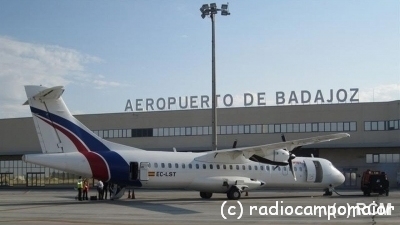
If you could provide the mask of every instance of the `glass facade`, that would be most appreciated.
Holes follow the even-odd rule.
[[[377,153],[375,154],[366,154],[366,163],[399,163],[400,161],[400,154],[387,154]]]
[[[41,186],[50,185],[71,184],[75,184],[78,177],[77,175],[70,174],[63,171],[58,170],[24,162],[21,160],[0,160],[0,186],[14,186],[18,185],[25,186]]]
[[[232,125],[223,125],[217,126],[217,134],[220,135],[247,134],[278,133],[299,133],[322,132],[357,132],[357,122],[353,121],[347,122],[325,122],[303,123],[264,124],[254,124]],[[94,133],[102,138],[125,138],[148,137],[161,137],[184,136],[194,136],[211,135],[212,131],[211,127],[197,126],[189,126],[187,127],[168,127],[152,128],[130,129],[108,130],[95,130]]]
[[[399,130],[399,120],[389,120],[387,121],[365,121],[364,124],[364,130],[367,131],[386,131],[395,130]]]

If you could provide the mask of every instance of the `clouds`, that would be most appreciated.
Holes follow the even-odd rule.
[[[400,98],[400,83],[395,83],[393,84],[385,84],[376,86],[372,88],[366,89],[364,90],[360,89],[360,93],[359,96],[360,102],[375,102],[388,101],[399,100]]]
[[[131,87],[132,85],[120,80],[125,79],[119,74],[97,74],[106,71],[114,71],[113,69],[97,67],[91,70],[91,66],[100,64],[106,65],[104,61],[98,57],[89,55],[74,49],[59,46],[25,42],[8,37],[0,36],[0,118],[5,118],[27,116],[31,116],[26,106],[21,106],[26,99],[23,85],[34,84],[46,86],[69,85],[69,87],[74,85],[81,87],[74,90],[76,94],[86,94],[90,92],[94,98],[100,93],[108,97],[115,99],[120,98],[122,92],[121,88]],[[388,78],[387,79],[376,82],[375,86],[368,89],[360,87],[358,98],[363,102],[391,101],[400,99],[400,82],[390,84],[389,80],[394,81]],[[243,93],[231,93],[233,100],[232,107],[243,107],[244,97]],[[266,93],[265,101],[267,105],[275,105],[275,91],[269,91],[272,93]],[[219,107],[223,107],[223,95],[218,102]],[[73,109],[74,112],[85,113],[80,109]],[[256,96],[255,90],[246,92]],[[184,34],[179,38],[189,38],[189,35]],[[165,79],[157,79],[163,82],[163,86],[166,86]],[[112,89],[117,91],[104,92],[105,89]],[[107,65],[113,68],[121,65]],[[155,85],[155,90],[163,87]],[[118,111],[118,109],[111,109],[111,103],[109,107],[112,111]],[[241,83],[237,85],[245,85],[245,83]],[[85,93],[79,93],[82,89]],[[134,94],[142,94],[142,91]],[[102,71],[96,73],[91,71]]]
[[[119,86],[119,83],[115,82],[105,81],[103,76],[93,75],[88,72],[86,66],[90,63],[98,63],[102,61],[99,58],[82,53],[76,50],[53,45],[48,45],[22,42],[8,37],[0,36],[0,82],[1,86],[0,91],[0,118],[28,116],[27,108],[20,105],[26,100],[24,89],[24,85],[31,84],[36,84],[46,86],[67,85],[71,83],[88,84],[98,88],[111,87]]]

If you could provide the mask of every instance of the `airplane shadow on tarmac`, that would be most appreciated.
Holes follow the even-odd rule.
[[[116,205],[129,207],[142,209],[155,212],[168,213],[166,214],[176,215],[195,214],[200,212],[187,209],[179,207],[169,205],[161,203],[152,203],[148,201],[134,201],[136,200],[130,201],[120,201],[116,200],[114,201],[108,201],[107,204],[111,204]],[[185,208],[185,205],[181,206]]]
[[[86,206],[94,204],[108,204],[124,206],[129,207],[142,209],[156,212],[160,212],[169,214],[174,215],[195,214],[201,212],[191,210],[184,208],[186,204],[183,204],[182,208],[169,205],[162,203],[158,200],[157,202],[152,202],[145,200],[139,201],[131,200],[133,201],[117,200],[114,201],[108,200],[96,201],[67,201],[63,202],[57,201],[58,202],[51,201],[29,202],[20,203],[22,202],[16,202],[0,203],[0,212],[14,211],[24,209],[44,208],[51,207],[71,205],[86,205]],[[74,197],[70,197],[60,196],[60,198],[69,199],[74,199]],[[171,202],[176,201],[180,201],[178,200],[171,200]]]
[[[95,203],[98,204],[109,204],[129,207],[142,209],[156,212],[169,213],[167,214],[177,215],[190,214],[201,213],[199,212],[169,205],[163,204],[163,199],[156,199],[158,200],[152,199],[145,200],[133,199],[129,199],[125,200],[123,199],[117,200],[113,200],[107,199],[109,200],[100,200],[82,201],[91,204]],[[178,199],[168,199],[170,203],[176,202],[189,201],[199,200],[197,199],[184,199],[186,200]],[[59,198],[74,199],[74,197],[59,196],[61,197]],[[77,201],[76,204],[82,204],[82,202]],[[184,205],[186,204],[181,204]]]

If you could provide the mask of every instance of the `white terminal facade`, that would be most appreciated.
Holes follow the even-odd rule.
[[[351,137],[331,142],[307,146],[294,153],[298,155],[319,157],[329,159],[345,176],[346,180],[342,187],[360,188],[361,173],[367,169],[383,171],[387,173],[391,187],[399,187],[400,175],[400,101],[385,102],[327,104],[228,108],[218,108],[218,149],[232,148],[234,140],[238,141],[237,147],[241,147],[259,145],[281,141],[281,133],[285,134],[286,140],[303,138],[331,133],[344,132],[349,133]],[[195,109],[191,110],[178,110],[81,115],[76,116],[79,120],[98,135],[111,141],[144,149],[172,151],[174,147],[179,151],[205,151],[211,149],[211,109]],[[21,155],[29,153],[40,153],[41,149],[32,118],[0,119],[0,135],[1,139],[0,150],[0,186],[43,186],[75,184],[75,176],[61,171],[21,162]],[[281,176],[292,176],[287,173]]]

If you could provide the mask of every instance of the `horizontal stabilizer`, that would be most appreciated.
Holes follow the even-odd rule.
[[[38,92],[38,86],[26,86],[26,90],[28,99],[33,98],[36,100],[43,100],[58,99],[63,94],[64,90],[63,86],[57,86],[50,88],[45,88],[44,86],[42,91]],[[28,100],[22,105],[27,105],[29,104],[29,100]]]

